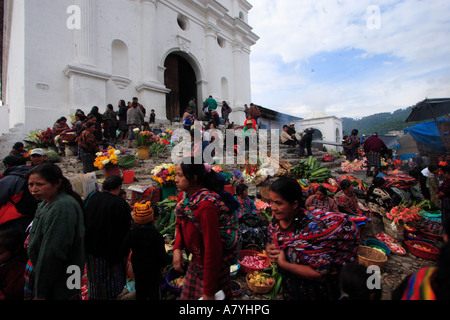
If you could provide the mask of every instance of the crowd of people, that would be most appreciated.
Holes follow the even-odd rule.
[[[245,225],[246,218],[258,216],[256,205],[248,195],[248,186],[244,184],[237,185],[235,197],[224,190],[224,178],[207,163],[199,164],[194,158],[185,158],[177,165],[175,182],[178,190],[176,213],[175,237],[172,250],[167,253],[164,239],[155,227],[155,216],[152,207],[143,202],[130,206],[122,194],[122,179],[116,175],[106,178],[100,191],[95,191],[84,200],[76,193],[58,165],[46,162],[43,150],[36,149],[31,152],[31,165],[26,164],[23,155],[26,151],[20,144],[16,144],[10,155],[3,160],[6,169],[0,180],[0,300],[64,300],[81,299],[80,287],[68,285],[69,270],[79,269],[79,278],[86,272],[89,300],[116,300],[127,285],[127,265],[131,262],[137,300],[161,300],[161,277],[167,267],[186,275],[180,300],[214,300],[220,292],[227,299],[232,299],[230,267],[237,259],[237,253],[243,242],[242,230],[263,229],[264,241],[261,245],[272,263],[276,264],[282,274],[283,300],[372,300],[381,298],[381,288],[371,290],[365,286],[368,276],[365,268],[358,265],[358,249],[361,243],[361,231],[348,216],[362,214],[351,180],[344,179],[340,183],[340,190],[332,199],[324,187],[320,187],[305,200],[300,184],[295,179],[286,177],[279,178],[269,186],[267,201],[271,206],[272,218],[265,227]],[[448,242],[442,249],[437,267],[422,269],[404,281],[395,291],[393,299],[425,298],[421,294],[426,288],[427,298],[446,299],[450,291],[448,272],[449,247]],[[95,161],[88,157],[99,150],[101,140],[114,138],[116,130],[107,130],[114,122],[114,110],[111,105],[103,116],[94,107],[86,118],[79,109],[75,126],[85,171]],[[431,194],[441,203],[446,242],[449,234],[450,169],[448,165],[435,168],[429,165],[427,185],[434,188]],[[370,173],[376,174],[368,194],[368,200],[388,208],[394,204],[389,193],[381,193],[377,190],[387,190],[377,153],[383,155],[387,151],[374,139],[366,146],[373,155],[370,165],[379,169]],[[144,113],[136,100],[127,109],[127,118],[115,119],[115,125],[130,134],[130,128],[143,125]],[[257,133],[259,116],[249,108],[244,130]],[[351,148],[360,147],[356,142],[358,132],[353,130],[346,156],[352,158],[359,157]],[[308,142],[291,137],[296,136],[294,125],[282,130],[301,146],[308,148]],[[60,118],[54,125],[61,135],[68,132],[67,119]],[[195,128],[199,122],[192,122],[191,133],[206,128]],[[192,261],[186,261],[184,253],[192,255]],[[184,118],[190,117],[192,110],[187,110]],[[208,122],[211,129],[216,125],[212,122]],[[118,106],[126,108],[122,100]],[[130,135],[121,138],[130,140]]]

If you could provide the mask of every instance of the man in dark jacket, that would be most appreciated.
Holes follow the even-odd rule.
[[[312,156],[312,148],[311,150],[312,145],[313,135],[315,130],[313,128],[309,128],[304,131],[305,133],[299,143],[300,149],[300,157],[304,157],[305,149],[306,147],[308,156]]]
[[[0,229],[13,228],[19,230],[24,236],[26,229],[33,219],[38,203],[36,199],[29,199],[25,200],[24,189],[26,181],[25,177],[26,173],[33,167],[26,165],[26,159],[20,156],[8,156],[2,161],[6,168],[2,179],[0,179]]]
[[[384,142],[378,137],[378,133],[374,132],[371,137],[365,140],[363,147],[366,154],[367,162],[367,176],[377,175],[380,167],[381,167],[381,158],[389,153],[389,150]]]

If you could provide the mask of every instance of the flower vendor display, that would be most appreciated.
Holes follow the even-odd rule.
[[[155,167],[151,172],[153,176],[153,180],[158,184],[158,186],[162,188],[173,187],[175,186],[175,172],[176,168],[174,164],[171,164],[165,163]]]
[[[155,140],[156,142],[156,137],[154,133],[150,131],[140,131],[137,135],[137,146],[139,147],[143,146],[144,147],[149,147]]]
[[[101,170],[107,168],[118,168],[119,158],[120,153],[121,155],[121,150],[117,150],[110,146],[107,150],[100,152],[96,153],[96,158],[94,162],[94,166]]]
[[[420,217],[419,212],[421,211],[420,207],[416,206],[411,206],[409,207],[405,204],[401,204],[392,208],[390,211],[386,213],[386,216],[383,216],[383,221],[385,228],[387,234],[392,237],[396,240],[400,241],[404,240],[404,227],[405,223],[415,221],[421,218]]]
[[[29,145],[28,148],[45,148],[56,147],[55,139],[56,135],[53,132],[51,128],[47,128],[46,130],[37,130],[31,131],[29,135],[27,136],[27,140],[23,140]]]
[[[258,164],[252,165],[248,164],[250,165],[245,165],[245,170],[241,173],[243,182],[241,183],[249,184],[253,184],[257,185],[263,182],[267,179],[268,175],[265,171],[260,169],[260,165]]]
[[[159,159],[159,155],[164,152],[167,148],[168,145],[166,140],[158,140],[154,142],[150,145],[149,152],[151,154],[155,154]]]
[[[160,189],[161,187],[161,191],[162,201],[169,197],[177,194],[177,189],[175,183],[176,168],[174,164],[169,164],[165,163],[155,167],[152,171],[153,179],[157,184]]]
[[[416,221],[416,220],[420,219],[420,215],[419,214],[421,210],[422,209],[418,206],[412,206],[408,207],[408,206],[404,204],[401,204],[397,206],[392,208],[386,215],[388,219],[398,224],[399,223],[403,223]]]

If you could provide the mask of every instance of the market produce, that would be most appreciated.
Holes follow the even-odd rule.
[[[331,175],[331,171],[327,168],[322,168],[320,164],[316,159],[310,156],[306,159],[301,160],[296,166],[290,169],[294,175],[296,179],[306,179],[310,182],[323,182],[327,180]]]
[[[185,276],[183,275],[177,278],[170,281],[170,284],[174,286],[175,287],[179,288],[183,287],[185,279]]]
[[[170,197],[158,203],[157,202],[155,210],[157,213],[156,227],[159,232],[163,235],[168,234],[173,238],[175,230],[175,219],[176,221],[175,207],[177,204],[177,200],[172,197]]]
[[[258,287],[262,287],[271,286],[275,283],[275,279],[269,275],[264,273],[261,273],[257,271],[254,271],[254,272],[248,275],[249,280],[249,284],[250,283]]]

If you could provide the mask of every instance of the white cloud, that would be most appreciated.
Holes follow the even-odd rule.
[[[423,1],[417,0],[382,0],[378,1],[362,0],[333,0],[254,0],[249,22],[260,39],[252,49],[252,90],[253,100],[258,100],[259,104],[283,112],[303,116],[311,109],[324,111],[338,116],[359,117],[377,112],[385,112],[407,107],[427,97],[450,97],[450,77],[446,75],[450,69],[450,18],[450,1],[444,0]],[[364,73],[365,78],[358,78],[357,74],[345,81],[320,83],[308,75],[312,70],[305,69],[306,64],[320,53],[330,53],[346,51],[352,49],[362,52],[356,57],[364,61],[382,55],[393,58],[382,60],[383,70],[370,70]],[[372,18],[366,9],[375,4],[380,8],[380,29],[371,29],[367,28],[367,20]]]

